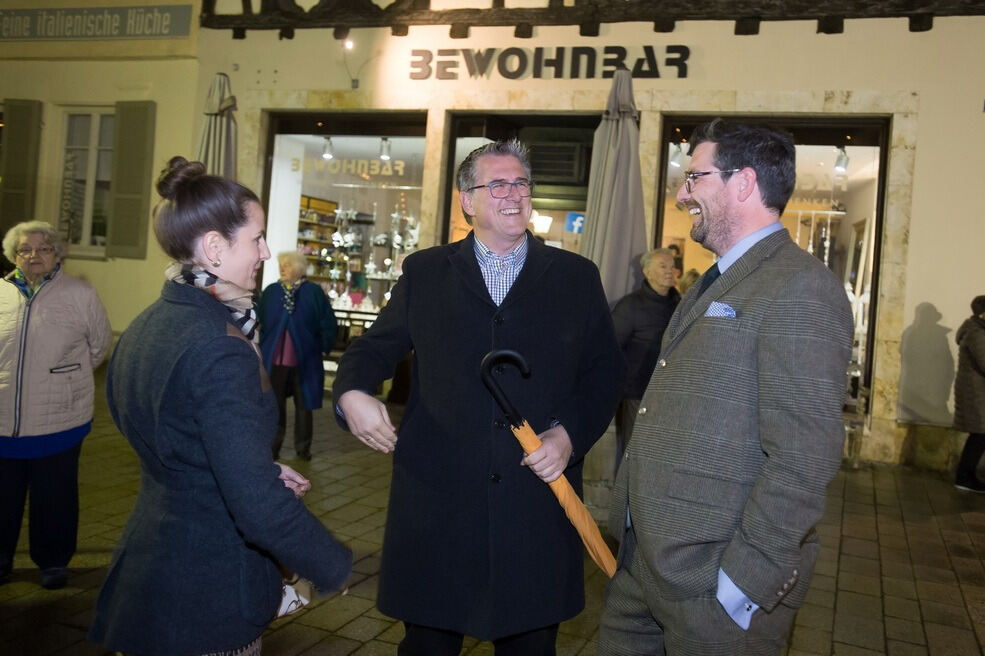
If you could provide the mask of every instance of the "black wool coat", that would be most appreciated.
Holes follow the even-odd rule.
[[[663,334],[681,298],[676,288],[670,288],[666,296],[661,296],[644,280],[641,287],[620,299],[612,310],[612,315],[617,339],[627,361],[627,374],[622,394],[624,398],[638,400],[642,398],[659,356]]]
[[[959,348],[958,367],[954,385],[955,406],[954,427],[958,430],[971,433],[985,433],[985,319],[973,315],[965,321],[957,331],[956,338]]]
[[[548,486],[519,463],[524,454],[478,374],[482,357],[493,349],[514,349],[526,357],[532,373],[526,380],[511,366],[504,366],[497,376],[505,393],[536,432],[543,432],[555,417],[572,437],[573,455],[565,474],[580,495],[583,457],[608,426],[617,402],[624,368],[596,266],[587,259],[540,243],[528,234],[529,251],[523,269],[500,307],[493,304],[475,259],[473,237],[409,255],[388,304],[368,332],[354,341],[343,355],[334,387],[334,399],[351,389],[371,391],[392,374],[396,364],[414,349],[411,391],[396,445],[377,603],[382,612],[405,621],[492,639],[560,622],[579,613],[584,604],[582,544]]]

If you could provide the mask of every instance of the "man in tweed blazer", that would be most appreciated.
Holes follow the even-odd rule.
[[[632,438],[617,477],[609,523],[613,533],[622,535],[618,571],[608,586],[599,639],[599,653],[604,656],[778,654],[782,649],[795,614],[804,599],[820,545],[815,527],[823,512],[826,487],[839,467],[843,441],[841,411],[852,340],[852,321],[848,302],[838,280],[816,259],[794,244],[779,220],[795,182],[795,152],[790,137],[767,128],[716,121],[699,127],[691,138],[691,167],[677,196],[694,217],[690,236],[721,258],[684,296],[664,334],[660,356],[643,398]]]

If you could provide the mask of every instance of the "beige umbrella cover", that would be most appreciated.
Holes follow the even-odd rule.
[[[205,106],[205,116],[197,158],[206,166],[207,173],[224,177],[232,180],[236,180],[236,152],[237,128],[233,112],[236,108],[236,97],[232,95],[229,77],[224,73],[217,73],[212,81]]]
[[[580,245],[580,253],[598,265],[607,300],[611,305],[638,286],[641,280],[638,259],[647,249],[639,152],[638,114],[633,97],[631,72],[625,69],[616,70],[606,110],[595,133],[585,216],[585,226]]]

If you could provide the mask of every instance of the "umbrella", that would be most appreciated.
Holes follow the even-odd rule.
[[[604,290],[610,305],[637,287],[640,280],[639,257],[647,248],[639,154],[638,114],[633,97],[631,72],[623,68],[615,71],[612,87],[605,112],[595,133],[586,208],[586,221],[580,247],[581,254],[596,263],[599,269]]]
[[[225,73],[217,73],[212,81],[205,106],[205,118],[199,147],[198,158],[206,167],[208,173],[224,177],[232,180],[236,180],[236,124],[233,112],[236,108],[236,98],[231,93],[230,81]]]
[[[577,495],[564,474],[548,484],[554,493],[568,518],[577,531],[587,551],[597,565],[611,578],[616,570],[616,562],[611,552],[605,543],[595,522],[588,510]],[[519,368],[523,376],[529,376],[529,368],[523,356],[513,350],[499,350],[488,353],[483,359],[480,366],[480,376],[510,423],[512,431],[526,453],[531,453],[539,448],[542,443],[528,423],[521,417],[492,376],[492,367],[501,361],[509,361]]]

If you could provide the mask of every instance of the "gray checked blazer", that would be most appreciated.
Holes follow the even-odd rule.
[[[716,593],[719,566],[766,613],[781,602],[797,609],[803,602],[819,548],[815,526],[823,512],[826,487],[839,467],[843,445],[842,408],[853,333],[850,308],[840,282],[819,261],[793,243],[784,229],[755,244],[698,298],[698,283],[683,298],[665,333],[659,359],[642,401],[634,432],[617,477],[608,526],[620,537],[628,505],[638,545],[663,599],[678,600]]]

